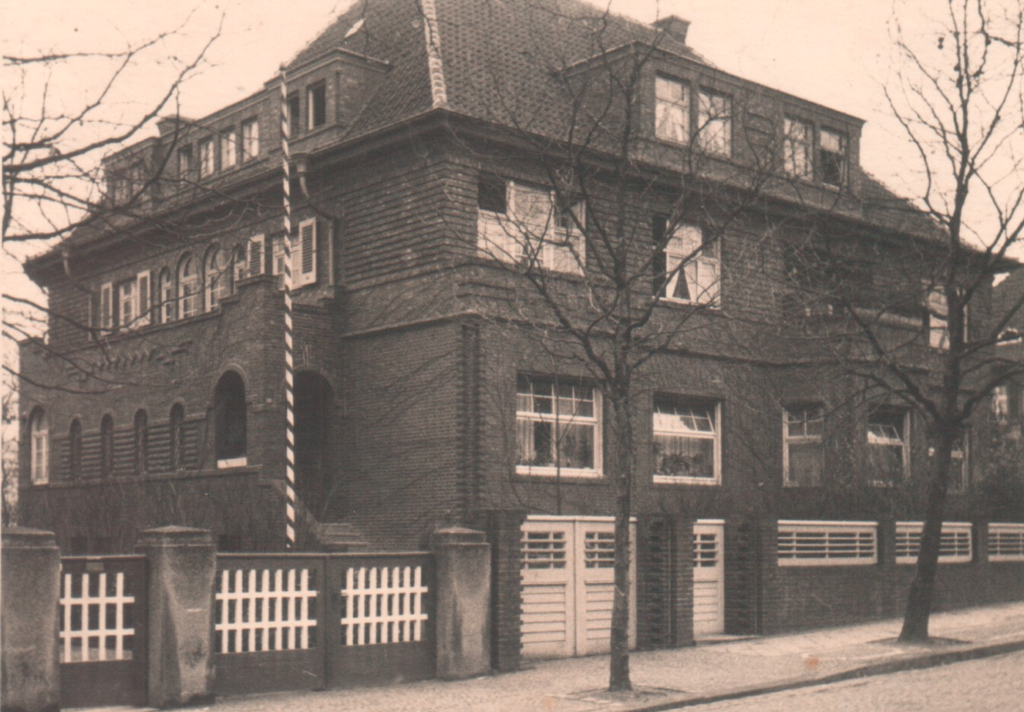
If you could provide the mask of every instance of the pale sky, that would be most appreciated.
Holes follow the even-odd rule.
[[[692,21],[688,43],[719,68],[867,120],[862,140],[861,165],[903,195],[913,196],[910,147],[887,112],[881,87],[889,75],[891,0],[612,0],[612,10],[646,21],[673,14]],[[214,31],[223,13],[223,32],[208,55],[209,64],[183,87],[180,110],[183,115],[200,117],[254,92],[349,5],[351,0],[158,0],[1,0],[3,53],[32,55],[54,51],[98,51],[123,48],[126,42],[136,43],[186,22],[182,36],[160,48],[155,56],[190,56]],[[55,73],[51,96],[67,97],[70,106],[90,89],[94,91],[103,72],[85,62],[75,75]],[[136,73],[117,101],[144,107],[162,88],[160,71],[170,71],[166,63],[147,65],[145,73]],[[19,291],[25,287],[16,264],[5,254],[3,258],[4,290]],[[944,4],[943,0],[899,0],[908,13],[933,12]],[[7,70],[3,79],[6,92],[18,78]],[[913,25],[923,33],[932,31],[926,23]]]

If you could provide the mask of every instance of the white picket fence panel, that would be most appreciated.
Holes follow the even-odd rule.
[[[352,567],[347,570],[341,595],[343,607],[341,621],[344,645],[357,646],[422,641],[423,625],[427,619],[423,600],[429,589],[424,585],[422,566],[414,566],[372,567]]]
[[[219,643],[217,653],[231,653],[307,649],[315,646],[315,635],[311,635],[318,624],[315,605],[310,604],[319,596],[307,568],[276,569],[221,570],[216,598],[220,605],[215,627]]]
[[[127,625],[126,607],[135,604],[135,597],[125,591],[125,573],[112,571],[112,580],[107,573],[63,573],[60,604],[63,623],[60,635],[60,663],[98,662],[122,660],[132,660],[133,654],[130,645],[126,646],[126,641],[135,638],[135,628]],[[79,577],[80,596],[73,596],[75,577]],[[93,576],[97,577],[96,594],[90,592]],[[113,592],[109,591],[109,583],[113,583]]]

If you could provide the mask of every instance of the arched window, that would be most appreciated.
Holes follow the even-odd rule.
[[[113,473],[114,468],[113,447],[113,420],[111,415],[107,414],[101,419],[100,432],[100,475],[103,477],[110,477]]]
[[[77,478],[81,476],[82,458],[82,430],[80,421],[77,418],[72,421],[69,431],[69,474],[71,478]]]
[[[172,471],[180,469],[184,466],[184,407],[180,404],[176,404],[171,408],[170,415],[170,463]]]
[[[45,412],[42,408],[36,408],[32,413],[30,420],[30,475],[32,484],[47,484],[49,477],[49,434],[48,419]]]
[[[214,402],[215,430],[215,441],[218,467],[239,467],[247,464],[246,455],[246,413],[245,388],[241,376],[232,370],[222,375],[216,387]]]
[[[228,253],[214,246],[207,254],[205,269],[206,301],[207,311],[212,311],[218,308],[220,302],[231,294],[231,267]]]
[[[180,306],[180,317],[184,319],[199,314],[202,296],[199,274],[197,269],[196,260],[190,255],[185,255],[180,264],[178,274],[178,302]]]
[[[158,298],[160,301],[158,312],[162,323],[170,323],[174,321],[176,313],[176,302],[173,276],[171,272],[168,268],[164,268],[160,273],[158,287]]]
[[[133,470],[135,475],[141,475],[145,474],[147,470],[148,448],[148,420],[146,412],[140,409],[135,415],[134,424],[134,465]]]

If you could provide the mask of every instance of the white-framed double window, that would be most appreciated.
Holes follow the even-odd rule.
[[[779,566],[843,566],[876,564],[878,560],[877,543],[877,523],[868,521],[806,521],[780,520],[778,524],[777,553]]]
[[[820,484],[824,467],[824,450],[823,441],[824,419],[824,407],[818,404],[788,406],[784,409],[783,462],[785,486],[815,486]]]
[[[909,412],[903,409],[887,407],[879,407],[869,413],[867,425],[867,475],[870,482],[877,485],[889,485],[897,483],[904,479],[909,472]]]
[[[698,94],[698,117],[697,134],[698,144],[703,151],[709,153],[727,157],[731,155],[732,139],[732,102],[730,97],[707,90],[701,90]]]
[[[516,407],[517,445],[516,473],[524,475],[579,477],[601,477],[601,405],[600,392],[591,385],[573,380],[520,374],[517,378]]]
[[[813,140],[814,132],[813,127],[810,123],[788,117],[784,119],[783,156],[783,165],[785,173],[796,178],[809,179],[813,178]]]
[[[553,190],[505,179],[495,175],[481,174],[478,184],[478,246],[481,251],[495,259],[532,268],[536,267],[558,272],[582,274],[586,260],[586,245],[581,227],[585,224],[585,211],[581,202],[560,200]]]
[[[972,525],[968,522],[943,522],[940,538],[939,563],[971,563],[973,556],[973,542]],[[897,564],[916,564],[920,550],[924,522],[897,522],[895,532],[895,559]]]
[[[698,484],[715,485],[721,482],[720,404],[702,401],[659,397],[654,400],[653,423],[653,433],[654,483]]]
[[[655,136],[659,139],[684,144],[689,143],[690,133],[690,108],[689,87],[683,82],[663,76],[657,76],[655,82]]]
[[[718,239],[706,244],[701,227],[690,225],[680,225],[675,227],[671,235],[664,242],[664,279],[658,280],[661,287],[660,296],[670,301],[720,306],[721,269],[720,250]],[[655,221],[661,221],[660,231],[663,236],[667,220],[656,216]]]

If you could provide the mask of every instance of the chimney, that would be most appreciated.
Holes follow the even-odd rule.
[[[669,15],[654,22],[654,26],[672,38],[685,45],[688,31],[691,22],[673,15]]]

